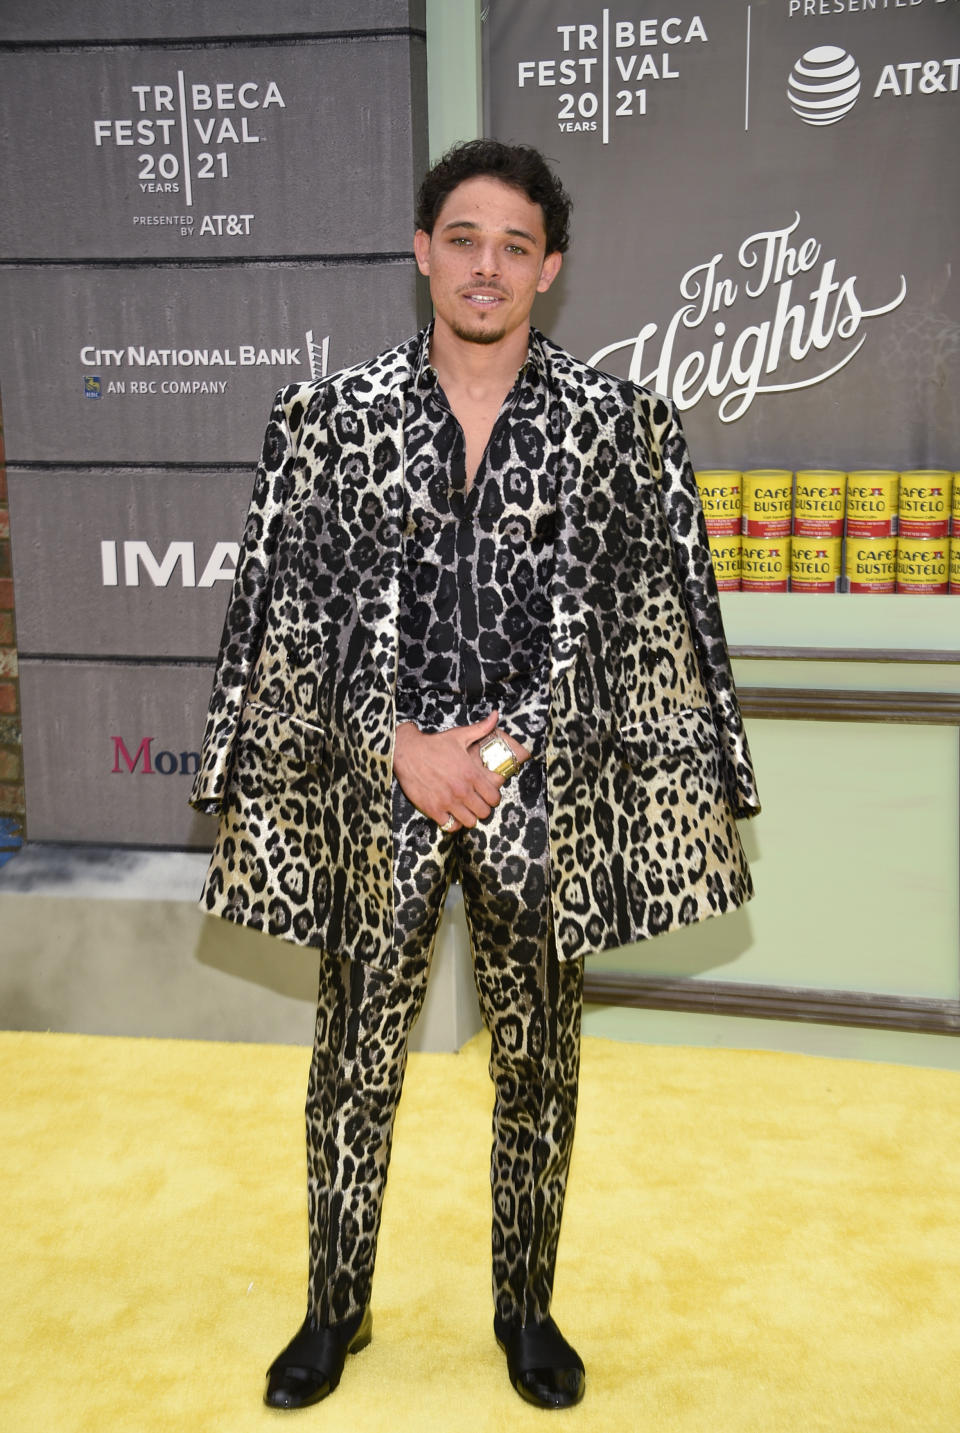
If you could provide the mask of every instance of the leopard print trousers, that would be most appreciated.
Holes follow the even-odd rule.
[[[557,959],[550,913],[545,778],[542,762],[531,760],[503,787],[499,807],[478,826],[448,834],[414,808],[394,781],[396,939],[402,944],[397,968],[388,974],[356,961],[325,955],[322,964],[315,1039],[306,1106],[310,1258],[308,1321],[318,1327],[339,1323],[362,1311],[369,1301],[394,1122],[406,1065],[408,1037],[423,1003],[435,939],[449,883],[455,875],[461,882],[482,1016],[491,1034],[490,1072],[495,1088],[491,1169],[493,1291],[497,1313],[526,1322],[548,1317],[577,1104],[583,961]]]

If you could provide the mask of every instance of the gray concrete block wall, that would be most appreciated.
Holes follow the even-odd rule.
[[[23,704],[27,823],[32,839],[197,847],[209,842],[212,829],[186,809],[189,756],[197,747],[229,585],[228,576],[271,398],[282,384],[324,376],[414,332],[426,312],[412,253],[414,193],[427,156],[424,0],[336,0],[320,5],[301,0],[268,11],[251,0],[180,0],[145,5],[112,0],[91,8],[53,0],[4,6],[0,59],[0,153],[6,198],[0,210],[0,380],[6,423],[13,575],[20,635],[20,692],[4,672],[0,698]],[[177,754],[177,771],[159,775],[152,751]]]

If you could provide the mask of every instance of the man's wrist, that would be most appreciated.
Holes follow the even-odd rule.
[[[398,722],[395,729],[393,763],[395,770],[398,758],[402,759],[403,751],[407,744],[411,733],[419,731],[414,721],[410,720]]]

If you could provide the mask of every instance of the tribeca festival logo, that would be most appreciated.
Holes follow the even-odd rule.
[[[117,396],[139,397],[165,395],[218,397],[226,393],[229,385],[228,379],[215,377],[156,377],[155,370],[199,369],[206,370],[262,367],[286,369],[308,367],[310,380],[316,381],[326,377],[328,371],[330,336],[316,337],[312,329],[305,332],[303,345],[266,346],[254,343],[222,347],[172,347],[131,344],[113,347],[95,344],[83,345],[79,356],[81,365],[114,370],[105,382],[100,374],[83,374],[83,390],[86,397]]]
[[[167,226],[185,238],[210,236],[237,237],[250,235],[255,217],[254,213],[207,212],[198,217],[192,212],[195,203],[220,209],[215,198],[229,181],[240,157],[267,137],[262,127],[269,111],[287,108],[277,82],[253,80],[188,82],[183,70],[177,70],[175,84],[131,84],[127,113],[121,117],[106,117],[93,120],[93,138],[96,149],[129,150],[136,164],[136,179],[140,194],[183,197],[183,212],[134,214],[133,226]]]
[[[630,351],[628,379],[671,396],[683,412],[708,398],[716,400],[719,419],[726,424],[745,416],[758,395],[796,391],[825,382],[851,363],[866,341],[865,322],[895,310],[904,300],[908,287],[902,274],[896,296],[877,307],[865,307],[857,291],[858,276],[836,277],[837,260],[823,257],[823,246],[815,236],[794,240],[801,221],[799,212],[784,228],[757,232],[742,240],[732,275],[722,273],[723,252],[686,271],[678,287],[683,300],[663,328],[650,321],[635,335],[602,346],[587,361],[600,368],[612,353]],[[837,342],[845,345],[840,357],[824,369],[793,378],[788,374]],[[761,310],[756,319],[728,332],[731,309],[752,320],[755,306]]]
[[[611,19],[610,9],[603,8],[599,25],[590,23],[556,25],[557,42],[553,55],[544,58],[522,59],[517,64],[517,89],[556,90],[556,122],[560,133],[599,132],[603,144],[609,143],[611,121],[635,121],[648,113],[649,86],[680,78],[677,51],[690,44],[708,42],[706,26],[699,14],[687,19]]]

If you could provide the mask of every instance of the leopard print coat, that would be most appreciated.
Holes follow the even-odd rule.
[[[221,818],[201,904],[228,919],[388,969],[396,959],[393,937],[392,759],[395,725],[398,587],[404,539],[403,436],[405,400],[421,336],[328,380],[289,386],[278,395],[268,426],[225,624],[192,804]],[[548,462],[555,465],[558,492],[551,626],[550,701],[546,753],[554,927],[562,960],[620,946],[735,908],[753,894],[734,819],[759,811],[751,761],[730,670],[705,528],[677,412],[670,401],[585,365],[543,338],[549,367]]]

